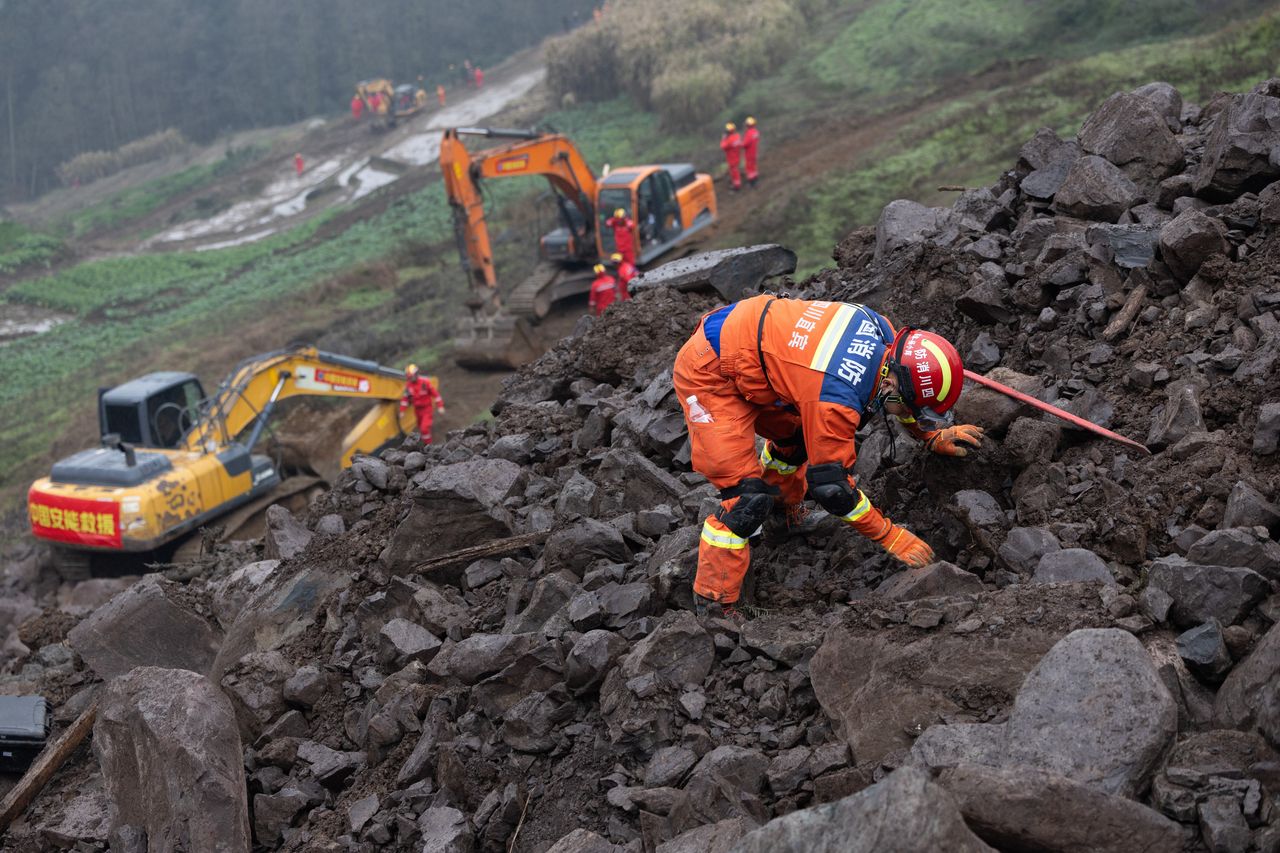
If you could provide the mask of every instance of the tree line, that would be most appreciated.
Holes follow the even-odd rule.
[[[37,195],[57,185],[56,166],[82,151],[113,149],[130,141],[172,127],[194,142],[208,142],[225,131],[280,124],[345,109],[357,80],[385,76],[405,82],[449,83],[450,68],[470,59],[483,67],[591,17],[589,0],[229,0],[0,0],[0,198],[13,200]]]

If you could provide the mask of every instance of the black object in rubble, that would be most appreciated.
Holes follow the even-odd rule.
[[[28,767],[45,746],[50,724],[46,700],[39,696],[0,696],[0,772],[22,772]]]

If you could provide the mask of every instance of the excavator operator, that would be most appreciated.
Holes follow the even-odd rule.
[[[445,407],[439,391],[427,377],[421,376],[418,368],[415,364],[411,364],[405,369],[406,387],[398,408],[402,413],[411,403],[417,418],[422,444],[432,444],[432,427],[435,410],[444,413]]]
[[[780,504],[789,530],[803,530],[807,511],[802,503],[807,493],[822,507],[910,567],[925,566],[935,558],[929,545],[876,510],[850,474],[856,458],[855,433],[864,418],[880,411],[893,415],[933,453],[960,457],[981,444],[983,429],[972,425],[952,425],[949,411],[960,395],[964,380],[962,360],[952,344],[936,333],[908,328],[896,331],[886,318],[861,304],[788,299],[763,294],[724,307],[705,315],[674,361],[674,386],[681,399],[692,447],[692,465],[720,490],[721,506],[704,521],[693,588],[698,613],[740,618],[734,609],[749,562],[749,539]],[[757,456],[755,435],[767,439]]]

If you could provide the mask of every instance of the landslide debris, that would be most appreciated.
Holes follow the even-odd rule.
[[[835,249],[836,267],[786,287],[802,297],[868,301],[895,320],[948,334],[974,369],[1151,446],[1146,458],[971,385],[959,404],[961,419],[987,426],[989,441],[965,461],[931,456],[880,418],[864,425],[855,474],[880,507],[927,538],[944,561],[909,572],[830,519],[805,538],[756,544],[746,594],[755,617],[744,626],[694,619],[688,598],[700,523],[717,493],[689,467],[688,445],[669,373],[674,355],[712,299],[660,290],[614,306],[508,381],[493,417],[425,448],[411,442],[355,464],[298,524],[279,514],[255,553],[225,553],[171,579],[103,588],[66,623],[44,606],[52,593],[18,585],[0,620],[9,633],[6,690],[45,689],[66,721],[122,664],[202,670],[180,696],[156,669],[136,669],[109,690],[146,706],[145,732],[119,707],[94,741],[110,779],[87,754],[67,768],[5,841],[11,845],[105,847],[148,850],[134,804],[143,791],[165,791],[164,766],[125,779],[119,756],[181,728],[185,699],[216,684],[226,698],[201,742],[164,744],[176,756],[242,745],[247,816],[219,783],[192,789],[174,815],[226,814],[264,850],[636,851],[868,849],[921,850],[1274,850],[1280,841],[1275,798],[1280,792],[1280,595],[1277,368],[1280,334],[1280,79],[1196,107],[1163,82],[1111,97],[1070,141],[1042,129],[994,186],[965,191],[950,209],[893,201],[876,227],[854,231]],[[152,624],[201,638],[201,654],[136,641]],[[481,560],[440,562],[455,550],[544,531]],[[106,790],[122,804],[99,820]]]

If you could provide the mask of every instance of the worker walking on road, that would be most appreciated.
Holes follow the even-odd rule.
[[[446,92],[445,88],[442,84],[438,84],[436,88],[437,99],[440,107],[444,107],[446,104]]]
[[[625,260],[633,264],[636,260],[635,236],[636,224],[627,214],[624,208],[616,208],[612,216],[605,221],[605,225],[612,229],[617,253],[621,254]]]
[[[359,121],[361,118],[364,108],[364,103],[358,91],[353,97],[350,104],[351,113],[354,120]]]
[[[898,331],[880,314],[858,304],[787,299],[761,294],[706,314],[675,360],[673,382],[682,404],[692,446],[692,466],[720,490],[721,506],[704,522],[693,589],[699,614],[737,616],[733,609],[749,564],[749,539],[778,506],[789,530],[805,528],[804,495],[909,566],[923,566],[935,560],[929,545],[879,512],[849,474],[856,460],[855,433],[864,419],[882,410],[893,415],[933,453],[961,457],[983,440],[983,429],[969,425],[952,426],[949,411],[960,395],[964,378],[962,361],[952,344],[935,333],[908,328]],[[756,434],[768,440],[757,456]]]
[[[596,275],[590,286],[589,297],[589,307],[594,316],[598,317],[619,297],[619,288],[618,283],[614,276],[610,274],[604,264],[597,264],[592,268]]]
[[[738,191],[741,186],[740,166],[743,143],[734,123],[730,122],[725,124],[725,130],[720,145],[727,161],[732,191]]]
[[[432,427],[435,410],[445,413],[445,406],[441,395],[431,380],[420,374],[418,367],[411,363],[405,370],[406,387],[399,404],[399,411],[404,412],[409,405],[413,406],[423,444],[432,444]]]
[[[746,128],[742,136],[742,144],[745,162],[745,177],[750,187],[754,188],[758,179],[757,156],[760,136],[755,118],[748,115],[745,122]]]
[[[296,153],[294,159],[294,164],[297,177],[301,177],[304,171],[305,166],[303,158],[300,153]]]
[[[629,284],[638,274],[638,269],[634,264],[626,260],[622,254],[616,252],[611,255],[611,260],[615,268],[618,281],[620,299],[626,301],[630,299]]]

